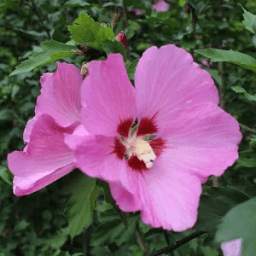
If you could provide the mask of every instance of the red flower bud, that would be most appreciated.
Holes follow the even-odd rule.
[[[128,41],[126,36],[124,32],[122,31],[120,32],[116,35],[116,40],[119,42],[126,48],[128,47]]]

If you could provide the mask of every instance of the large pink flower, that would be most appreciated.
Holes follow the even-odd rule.
[[[221,244],[221,248],[223,252],[224,256],[241,256],[242,254],[242,249],[241,251],[242,245],[242,240],[240,239],[235,239],[230,241],[224,242]]]
[[[15,194],[19,196],[32,193],[42,188],[68,173],[74,168],[73,159],[73,153],[70,149],[64,142],[64,134],[71,134],[80,122],[80,111],[81,107],[80,96],[80,89],[82,82],[82,77],[78,68],[73,65],[59,62],[56,73],[47,73],[42,76],[41,81],[41,93],[37,100],[37,104],[34,118],[27,123],[24,133],[24,140],[27,144],[23,151],[14,151],[8,155],[8,166],[14,176],[13,189]]]
[[[104,61],[92,61],[89,65],[89,74],[82,84],[82,123],[90,135],[84,137],[80,134],[66,136],[66,141],[75,151],[76,164],[89,176],[97,177],[109,182],[112,194],[121,209],[128,212],[141,211],[141,215],[144,222],[154,227],[162,227],[170,230],[181,231],[192,227],[196,220],[202,183],[211,175],[221,176],[225,170],[234,163],[238,156],[238,144],[241,138],[238,123],[233,117],[218,107],[218,94],[215,86],[209,74],[194,63],[191,55],[184,50],[173,45],[167,45],[160,48],[152,47],[145,51],[136,68],[134,88],[128,78],[121,54],[112,54]]]

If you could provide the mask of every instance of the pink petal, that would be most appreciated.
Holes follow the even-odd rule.
[[[86,129],[93,134],[100,134],[108,136],[111,136],[116,134],[118,124],[122,121],[132,117],[133,119],[135,112],[135,91],[130,82],[127,75],[122,57],[120,54],[112,54],[104,61],[92,61],[88,66],[88,74],[82,86],[82,102],[83,108],[82,117],[82,121]]]
[[[75,152],[76,165],[85,173],[89,176],[96,177],[108,182],[113,183],[118,183],[129,191],[131,190],[134,183],[134,181],[137,177],[138,173],[132,170],[127,166],[127,162],[118,158],[114,152],[114,139],[110,137],[106,137],[101,135],[95,136],[85,136],[82,141],[76,149]]]
[[[65,138],[64,140],[66,144],[67,145],[68,145],[70,149],[75,150],[82,142],[84,138],[85,137],[90,135],[84,127],[83,125],[78,125],[75,129],[73,133],[71,134],[65,134]]]
[[[30,135],[30,141],[26,147],[26,151],[14,151],[8,155],[8,165],[10,170],[14,176],[14,193],[17,195],[23,195],[32,193],[51,183],[57,179],[63,176],[67,173],[72,170],[73,154],[71,150],[64,144],[64,133],[72,133],[73,128],[60,128],[51,117],[46,115],[41,115],[35,122]]]
[[[200,179],[184,170],[183,167],[170,160],[171,156],[168,151],[160,157],[153,168],[143,175],[142,179],[140,181],[140,196],[143,203],[141,215],[143,221],[151,226],[156,228],[160,227],[168,230],[183,231],[193,227],[197,219],[197,214],[201,190],[201,183]]]
[[[54,118],[59,125],[64,126],[68,126],[78,121],[80,117],[80,110],[81,106],[80,99],[80,89],[82,82],[82,77],[78,68],[72,64],[62,63],[58,63],[57,69],[55,73],[47,73],[42,76],[41,81],[42,88],[41,91],[41,95],[38,97],[36,109],[36,115],[41,114],[47,114]]]
[[[183,231],[190,228],[195,224],[197,217],[197,212],[201,191],[201,182],[199,178],[183,169],[182,165],[177,164],[171,160],[170,154],[167,150],[155,163],[154,167],[143,172],[138,172],[136,177],[131,184],[129,188],[130,192],[120,184],[117,186],[110,182],[111,193],[117,204],[123,211],[132,212],[140,210],[143,222],[155,228],[163,228],[168,230]],[[119,170],[115,168],[117,173]]]
[[[28,177],[29,176],[14,176],[13,185],[13,191],[16,196],[23,196],[28,195],[37,191],[56,181],[72,171],[75,168],[73,164],[71,164],[59,169],[58,169],[53,172],[52,171],[32,174]],[[31,186],[31,182],[32,180],[33,184]]]
[[[171,120],[174,111],[183,107],[205,102],[209,102],[218,103],[218,94],[213,81],[208,73],[200,68],[198,64],[194,63],[191,55],[184,50],[173,45],[166,45],[160,48],[152,47],[146,50],[140,60],[137,66],[135,76],[136,96],[138,113],[138,117],[154,117],[159,128],[163,129],[168,121]]]
[[[37,118],[36,116],[32,118],[28,120],[28,121],[24,130],[23,135],[23,139],[25,143],[28,143],[30,140],[31,131],[32,131],[34,125]]]
[[[156,0],[154,4],[152,5],[152,9],[156,11],[157,12],[165,12],[169,10],[170,6],[165,0]]]
[[[112,195],[120,209],[125,212],[134,212],[139,210],[141,206],[140,205],[140,200],[135,196],[124,188],[123,186],[118,183],[113,183],[113,182],[109,184],[110,186],[110,190]]]
[[[241,139],[241,135],[238,122],[230,115],[214,104],[200,104],[192,107],[193,108],[187,107],[181,111],[177,112],[169,122],[168,146],[170,149],[170,157],[173,161],[180,162],[189,172],[197,174],[204,178],[212,175],[221,176],[225,170],[235,162],[238,157],[238,145]]]
[[[235,239],[230,241],[224,242],[221,244],[221,248],[223,252],[224,256],[242,256],[242,240],[240,239]]]

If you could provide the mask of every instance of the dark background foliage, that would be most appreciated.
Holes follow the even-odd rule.
[[[255,85],[256,79],[255,73],[229,63],[214,63],[201,56],[195,50],[207,48],[232,49],[255,56],[256,37],[242,25],[243,15],[243,7],[256,14],[256,0],[169,0],[170,8],[168,12],[158,13],[151,10],[151,1],[119,0],[114,1],[52,0],[0,0],[0,161],[0,256],[18,256],[51,255],[62,256],[95,255],[133,255],[214,256],[221,255],[218,244],[214,238],[217,228],[222,235],[219,224],[227,212],[238,204],[256,196],[256,175],[255,171],[256,163],[256,117],[255,113],[256,93]],[[122,30],[126,33],[128,40],[127,66],[132,80],[135,65],[141,53],[150,45],[162,45],[168,43],[174,43],[189,50],[200,64],[212,74],[219,88],[222,107],[236,117],[240,123],[244,136],[240,149],[240,160],[220,179],[210,179],[205,186],[202,198],[198,223],[193,229],[179,234],[150,228],[140,222],[138,215],[125,215],[119,212],[109,196],[106,184],[98,183],[92,190],[92,197],[98,199],[93,201],[81,192],[83,187],[88,186],[87,182],[79,184],[76,193],[71,188],[79,173],[72,174],[36,194],[22,198],[17,198],[12,195],[11,176],[6,167],[6,157],[8,152],[23,147],[22,134],[27,120],[32,117],[36,97],[39,93],[39,77],[46,70],[54,70],[56,65],[52,64],[13,76],[9,76],[17,64],[30,55],[32,50],[36,51],[41,42],[50,39],[65,42],[71,40],[66,26],[71,24],[81,11],[85,11],[97,21],[112,24],[115,34]],[[77,205],[70,206],[75,200],[89,208],[81,224],[68,213],[68,207],[80,211]],[[87,59],[104,56],[103,52],[95,54],[93,52],[83,57],[72,57],[67,59],[80,66]],[[239,235],[247,238],[249,243],[255,234],[249,227],[255,223],[245,223],[245,233]],[[134,7],[145,11],[142,15],[136,16],[133,11]],[[224,235],[224,239],[228,239],[230,235]],[[161,248],[167,254],[161,254]],[[246,256],[252,256],[245,252]]]

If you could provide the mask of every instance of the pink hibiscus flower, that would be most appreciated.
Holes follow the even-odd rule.
[[[41,81],[41,94],[38,98],[35,113],[35,117],[27,123],[24,133],[24,140],[27,144],[23,151],[14,151],[8,155],[8,166],[14,176],[13,187],[14,193],[18,196],[26,195],[34,192],[42,188],[68,173],[74,168],[73,159],[73,153],[70,149],[64,142],[64,134],[71,134],[80,122],[80,110],[81,106],[80,99],[80,89],[82,82],[82,77],[78,68],[71,64],[59,63],[55,73],[47,73],[42,76]]]
[[[152,9],[156,11],[157,12],[165,12],[169,10],[170,6],[165,0],[156,0],[152,6]]]
[[[88,66],[88,75],[83,83],[81,91],[81,100],[82,106],[81,115],[82,123],[90,135],[84,136],[78,132],[74,135],[66,135],[65,141],[75,152],[75,162],[83,172],[90,176],[99,178],[109,182],[111,192],[118,205],[123,211],[130,212],[140,211],[142,220],[153,227],[161,227],[169,230],[182,231],[192,227],[195,223],[197,218],[197,211],[203,182],[211,175],[220,176],[238,157],[238,147],[241,137],[238,123],[233,117],[217,106],[219,101],[217,91],[213,81],[208,73],[200,68],[198,64],[194,63],[191,55],[184,50],[173,45],[166,45],[160,48],[152,47],[145,51],[137,66],[135,76],[135,88],[129,81],[121,54],[111,54],[105,61],[92,61]]]
[[[164,0],[157,0],[153,2],[155,3],[153,4],[152,4],[151,8],[153,11],[160,12],[165,12],[169,10],[170,8],[170,4],[168,3]],[[133,9],[129,10],[137,16],[143,15],[145,12],[145,10],[137,8],[131,8]]]
[[[242,246],[242,240],[240,239],[235,239],[235,240],[224,242],[221,244],[221,248],[223,252],[224,256],[241,256],[242,254],[241,250]]]

